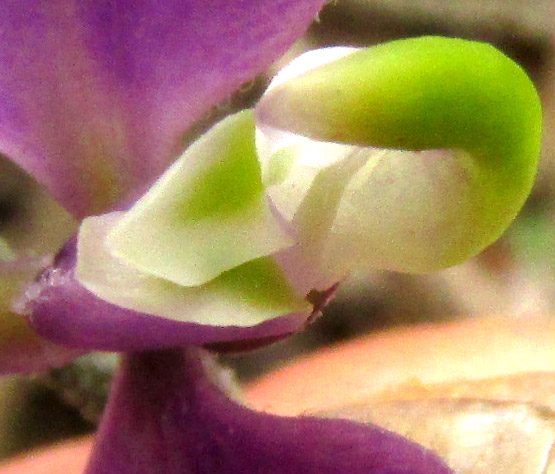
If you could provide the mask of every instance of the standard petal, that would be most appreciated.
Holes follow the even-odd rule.
[[[325,0],[216,0],[120,1],[104,0],[85,2],[74,0],[6,0],[0,7],[0,124],[0,150],[36,177],[57,199],[78,216],[100,212],[122,199],[135,198],[179,153],[179,140],[184,131],[212,105],[216,104],[275,60],[306,28]]]
[[[115,383],[86,474],[168,473],[173,474],[265,473],[312,474],[387,474],[447,474],[451,472],[439,458],[417,445],[382,429],[339,420],[320,420],[313,418],[284,418],[252,411],[230,400],[217,386],[214,377],[209,377],[198,350],[187,350],[135,354],[127,357]]]
[[[215,345],[224,349],[239,349],[261,345],[301,330],[312,316],[321,310],[321,306],[316,301],[313,313],[292,313],[253,326],[243,327],[236,326],[218,327],[179,321],[163,318],[123,308],[99,299],[78,283],[74,276],[76,256],[76,244],[74,239],[67,243],[52,266],[45,271],[28,289],[24,311],[32,325],[41,335],[59,344],[77,348],[116,351],[154,349],[181,346],[186,344],[201,345]]]

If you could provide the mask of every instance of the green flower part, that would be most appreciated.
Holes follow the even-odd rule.
[[[293,246],[295,242],[273,215],[265,197],[260,167],[254,146],[255,125],[251,110],[229,116],[196,141],[128,212],[115,212],[85,219],[79,231],[76,276],[82,285],[101,299],[126,308],[174,320],[217,326],[252,326],[285,314],[311,312],[311,305],[304,299],[305,293],[294,288],[273,255]]]
[[[197,286],[211,280],[226,271],[259,257],[269,255],[293,244],[292,238],[279,226],[267,205],[254,143],[255,126],[252,111],[244,111],[227,118],[194,143],[185,153],[133,207],[115,226],[108,237],[108,245],[114,255],[140,270],[185,286]]]
[[[266,147],[266,168],[275,153],[307,154],[314,145],[306,141],[343,143],[358,155],[366,153],[366,161],[354,174],[335,204],[336,215],[327,235],[323,253],[326,267],[337,267],[330,259],[346,259],[345,268],[364,262],[372,267],[421,272],[455,265],[475,254],[499,237],[516,215],[531,190],[539,156],[541,127],[541,106],[534,86],[522,68],[489,44],[452,38],[423,37],[396,41],[365,49],[333,48],[310,53],[294,62],[279,75],[257,108],[257,121],[273,147]],[[322,193],[329,182],[314,182],[309,194]],[[270,191],[278,202],[284,191],[275,186]],[[276,145],[278,131],[286,135],[285,146]],[[291,135],[301,137],[294,152]],[[310,206],[300,198],[298,208]]]
[[[539,155],[541,112],[535,88],[520,67],[490,45],[457,39],[427,37],[393,42],[367,49],[331,48],[306,53],[279,73],[257,107],[228,117],[198,139],[130,210],[86,219],[80,229],[76,275],[83,285],[98,296],[117,305],[166,318],[218,326],[250,326],[290,313],[310,313],[312,308],[305,297],[312,290],[325,290],[355,269],[365,267],[423,273],[463,262],[496,239],[514,218],[531,189]]]

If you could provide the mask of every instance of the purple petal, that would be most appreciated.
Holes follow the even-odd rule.
[[[133,198],[158,176],[179,152],[179,140],[184,131],[210,107],[225,98],[239,86],[263,70],[301,35],[325,0],[141,0],[137,1],[7,0],[0,5],[0,149],[44,184],[59,201],[78,216],[99,213],[120,200]]]
[[[178,351],[134,354],[127,358],[115,383],[86,474],[156,474],[228,474],[232,473],[251,474],[363,474],[447,474],[451,472],[441,460],[429,451],[381,428],[340,420],[325,420],[313,418],[284,418],[252,411],[228,399],[207,375],[199,352],[193,349]]]
[[[216,327],[167,319],[125,309],[99,299],[79,284],[74,277],[75,253],[75,238],[67,243],[52,266],[45,271],[29,288],[25,311],[33,327],[43,336],[56,343],[75,348],[115,351],[122,351],[167,348],[189,344],[198,345],[210,345],[226,350],[258,347],[305,328],[306,321],[315,315],[296,313],[283,316],[252,327]],[[318,304],[314,311],[320,311]]]

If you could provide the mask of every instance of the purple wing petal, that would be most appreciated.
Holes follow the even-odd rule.
[[[141,0],[137,1],[7,0],[0,5],[0,149],[44,184],[58,200],[78,216],[100,212],[121,199],[132,198],[162,172],[179,151],[179,138],[195,119],[275,60],[306,28],[324,2],[320,0]]]
[[[441,460],[425,449],[381,428],[362,425],[342,420],[325,420],[305,417],[297,418],[284,418],[252,411],[228,399],[207,376],[197,350],[134,354],[126,359],[113,389],[86,474],[140,473],[193,474],[279,474],[447,474],[451,472]]]
[[[211,345],[223,350],[237,350],[251,348],[271,342],[302,329],[311,315],[296,313],[277,318],[252,327],[218,327],[177,321],[149,315],[122,308],[99,299],[79,284],[75,279],[73,274],[75,263],[75,238],[68,242],[55,261],[29,288],[25,311],[33,327],[43,336],[59,344],[75,348],[117,351],[121,351],[168,348],[189,344],[198,345]]]

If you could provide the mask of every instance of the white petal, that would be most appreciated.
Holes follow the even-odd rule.
[[[242,265],[199,287],[185,287],[164,279],[143,273],[111,255],[105,244],[107,235],[122,217],[123,213],[113,213],[85,219],[79,233],[76,277],[83,286],[100,298],[122,307],[170,319],[216,326],[251,326],[276,317],[295,312],[310,312],[311,306],[290,287],[280,268],[271,257],[264,257]]]
[[[463,152],[432,150],[417,152],[398,151],[390,150],[382,154],[379,160],[372,159],[356,173],[345,190],[323,252],[326,262],[324,266],[337,267],[340,263],[347,268],[366,267],[413,272],[426,272],[460,263],[488,244],[491,233],[484,218],[488,204],[487,187],[483,185],[474,160]],[[476,219],[480,216],[481,225],[471,225]],[[490,225],[495,225],[495,217]]]
[[[148,192],[119,222],[108,237],[108,244],[112,253],[141,271],[187,286],[196,286],[211,280],[224,272],[251,260],[269,255],[294,244],[293,240],[273,215],[266,200],[254,144],[254,124],[251,110],[226,118],[194,143]]]

